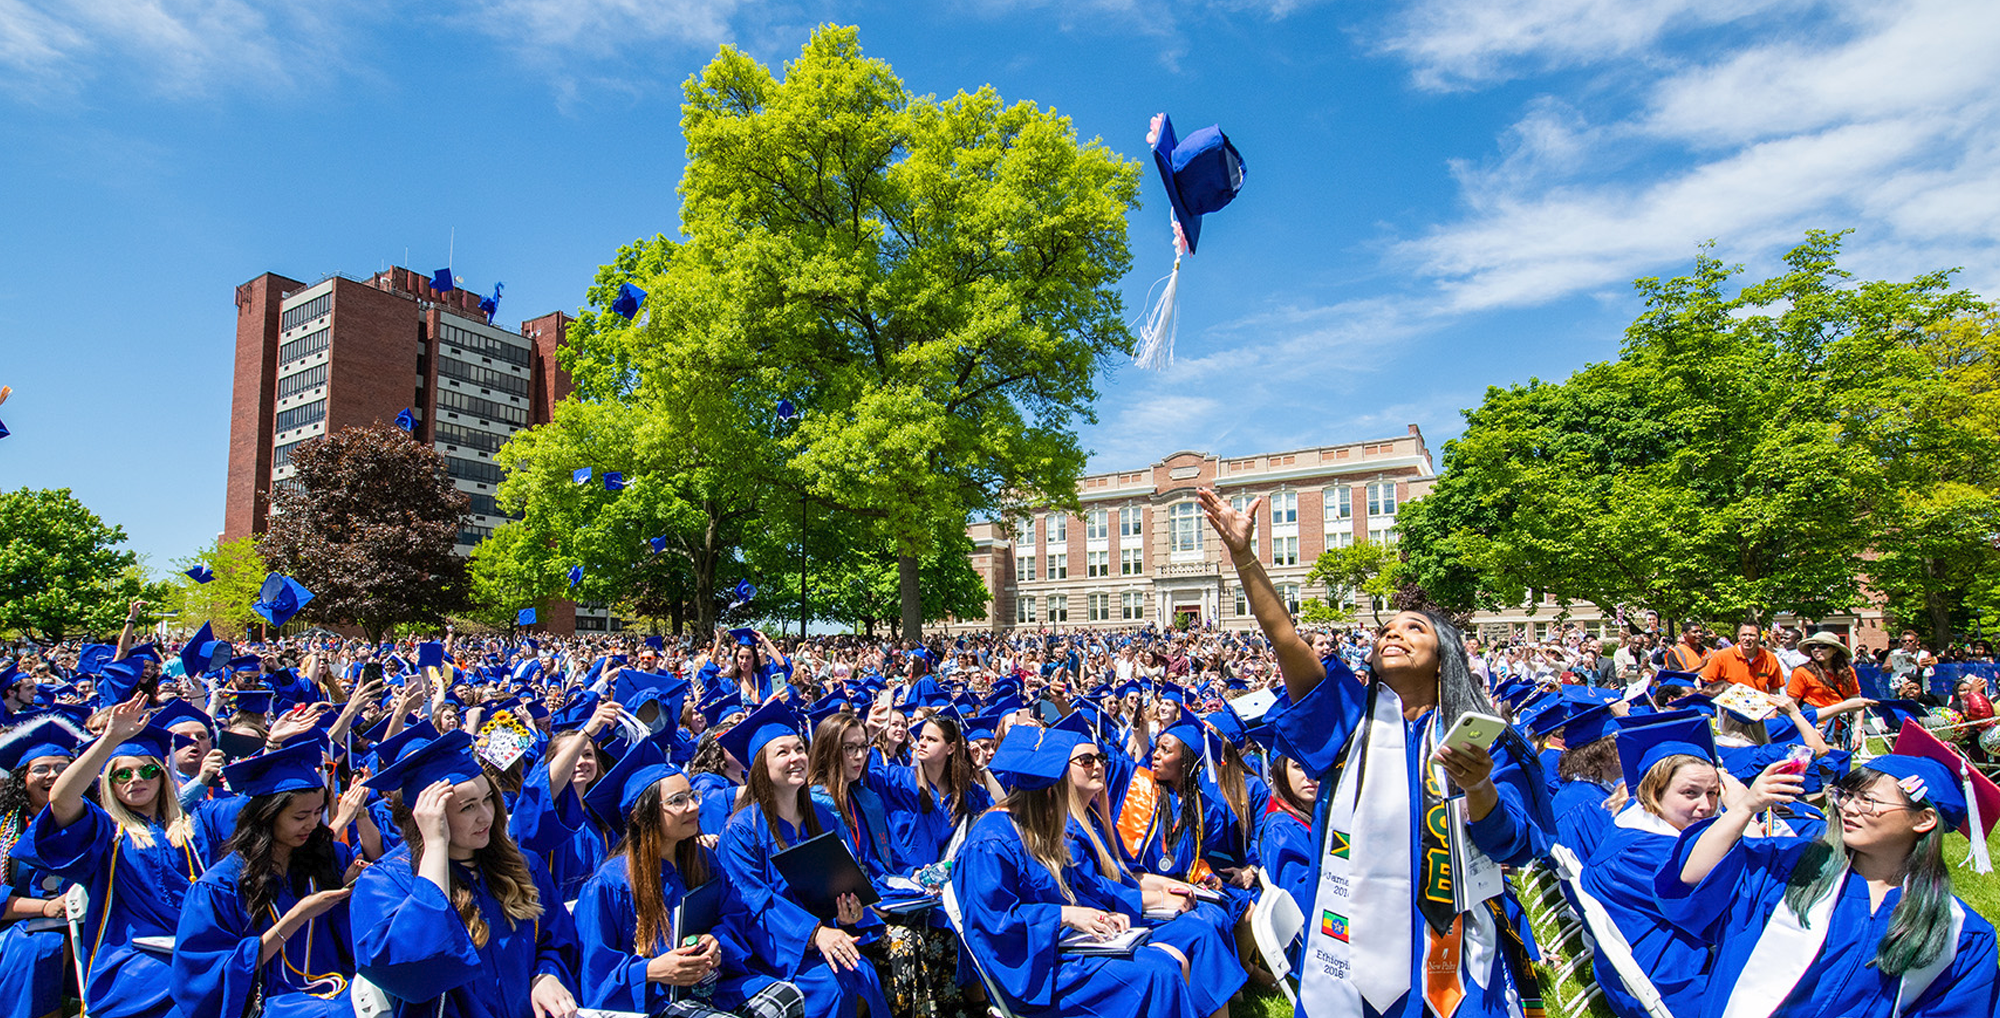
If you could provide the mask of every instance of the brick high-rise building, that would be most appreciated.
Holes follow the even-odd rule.
[[[487,324],[477,292],[433,289],[430,277],[398,266],[362,280],[334,274],[309,284],[267,272],[236,288],[238,319],[224,539],[264,532],[272,488],[291,477],[290,453],[300,442],[349,426],[392,422],[407,407],[416,417],[415,436],[438,449],[455,484],[473,503],[461,526],[458,550],[466,555],[506,517],[493,498],[503,474],[492,455],[516,430],[548,422],[554,404],[569,393],[572,382],[554,358],[571,317],[556,311],[522,323],[518,333]],[[565,632],[573,625],[570,605],[560,603],[542,611],[544,626]],[[573,619],[576,627],[601,629],[617,624],[598,611]]]

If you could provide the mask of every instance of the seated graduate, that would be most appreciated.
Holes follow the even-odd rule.
[[[60,921],[65,914],[61,893],[68,887],[67,879],[41,868],[18,852],[27,824],[48,804],[53,786],[88,737],[84,729],[66,717],[51,713],[19,722],[0,735],[0,769],[7,773],[0,781],[0,924],[0,1018],[43,1018],[61,1011],[67,974],[67,931]]]
[[[1220,740],[1204,721],[1179,703],[1174,715],[1151,745],[1150,768],[1133,768],[1124,757],[1114,761],[1107,778],[1121,848],[1134,868],[1221,891],[1227,898],[1231,920],[1242,920],[1255,898],[1246,888],[1256,883],[1255,870],[1224,854],[1234,820],[1230,808],[1202,777],[1208,761],[1217,758],[1214,743]],[[1147,725],[1136,729],[1135,740],[1144,741]]]
[[[979,779],[963,734],[963,720],[947,701],[915,725],[912,764],[902,765],[872,757],[867,776],[869,787],[879,794],[887,807],[892,836],[903,864],[912,868],[940,862],[956,828],[992,805],[991,795]],[[888,718],[887,704],[878,704],[871,712],[871,722],[880,727]]]
[[[1370,678],[1361,680],[1338,655],[1320,658],[1299,634],[1283,601],[1253,549],[1257,503],[1239,511],[1205,488],[1197,496],[1234,564],[1245,595],[1284,676],[1288,704],[1271,712],[1276,750],[1314,772],[1322,790],[1315,807],[1315,863],[1300,974],[1299,1014],[1316,1018],[1355,1014],[1410,1018],[1432,1010],[1464,1018],[1518,1015],[1521,1000],[1540,998],[1539,984],[1500,866],[1523,865],[1545,853],[1552,825],[1546,780],[1531,749],[1509,728],[1489,748],[1440,746],[1442,738],[1466,713],[1494,714],[1495,708],[1468,663],[1463,636],[1448,617],[1427,611],[1399,610],[1382,627],[1369,656]]]
[[[906,876],[916,867],[905,864],[890,831],[888,809],[881,796],[868,786],[866,778],[870,754],[870,742],[863,719],[848,711],[835,711],[816,724],[811,743],[809,772],[814,802],[840,816],[849,845],[863,869],[877,884],[889,876]]]
[[[1945,832],[1955,829],[1982,843],[2000,815],[2000,789],[1914,723],[1906,723],[1892,753],[1861,764],[1833,785],[1829,793],[1837,818],[1817,840],[1743,837],[1755,813],[1802,794],[1804,783],[1781,762],[1771,765],[1747,788],[1731,787],[1721,815],[1685,829],[1656,879],[1655,891],[1663,910],[1677,925],[1716,948],[1714,976],[1699,1015],[1968,1018],[1995,1014],[1999,959],[1993,926],[1956,897],[1943,851]],[[1970,823],[1966,784],[1972,786],[1982,823],[1975,831]]]
[[[1195,1012],[1184,969],[1185,955],[1165,945],[1142,944],[1129,956],[1096,956],[1062,952],[1057,944],[1070,930],[1101,938],[1124,932],[1130,924],[1124,913],[1080,904],[1067,839],[1070,792],[1064,779],[1084,738],[1075,732],[1016,725],[1010,729],[988,768],[1013,789],[1000,805],[977,819],[955,858],[951,886],[962,916],[962,934],[968,951],[1016,1015],[1170,1018],[1194,1018]]]
[[[1622,775],[1617,734],[1620,725],[1612,704],[1586,694],[1568,697],[1566,706],[1543,713],[1541,720],[1552,719],[1560,729],[1564,747],[1556,765],[1558,784],[1552,802],[1557,825],[1553,840],[1570,848],[1579,859],[1589,859],[1600,841],[1610,832],[1613,811],[1606,804],[1618,791]],[[1565,691],[1585,690],[1589,687],[1565,687]]]
[[[355,969],[347,905],[348,885],[366,863],[362,856],[338,841],[323,819],[334,801],[321,766],[326,749],[318,740],[309,740],[230,764],[222,773],[235,795],[246,799],[224,856],[197,880],[183,903],[173,961],[174,997],[182,1015],[238,1015],[260,1011],[264,1016],[343,1016],[353,1011],[347,988]],[[359,811],[361,798],[344,795],[350,811]]]
[[[594,739],[618,721],[620,704],[614,701],[600,701],[582,727],[558,731],[548,742],[546,774],[535,779],[547,781],[551,799],[558,803],[556,812],[567,817],[576,830],[552,849],[542,852],[542,859],[564,902],[575,900],[580,889],[602,863],[619,829],[618,816],[600,817],[581,807],[609,763]]]
[[[1065,826],[1068,867],[1065,873],[1079,905],[1121,914],[1130,925],[1147,925],[1150,917],[1172,914],[1154,927],[1148,943],[1171,949],[1182,961],[1189,986],[1190,1006],[1196,1015],[1227,1015],[1228,1003],[1248,978],[1232,944],[1233,918],[1220,905],[1195,901],[1191,885],[1154,874],[1134,875],[1116,854],[1112,839],[1106,783],[1106,750],[1087,729],[1081,710],[1064,719],[1055,729],[1085,736],[1071,752],[1065,778],[1068,815]]]
[[[190,825],[181,810],[167,771],[172,735],[148,724],[147,696],[142,690],[108,712],[102,734],[65,769],[52,788],[48,805],[33,819],[16,851],[40,868],[85,885],[91,904],[79,931],[89,946],[83,995],[86,1010],[96,1018],[134,1018],[174,1014],[170,954],[172,941],[186,892],[203,867]],[[83,797],[92,779],[97,780],[101,807]]]
[[[1654,881],[1685,828],[1715,815],[1723,785],[1714,759],[1716,751],[1706,719],[1697,712],[1682,711],[1631,719],[1616,732],[1617,758],[1625,762],[1623,781],[1634,793],[1634,803],[1619,813],[1584,866],[1580,881],[1583,891],[1602,905],[1615,930],[1594,929],[1599,961],[1595,970],[1609,1007],[1622,1018],[1644,1018],[1649,1012],[1638,996],[1645,988],[1628,985],[1608,955],[1621,951],[1673,1015],[1691,1018],[1699,1013],[1709,978],[1709,945],[1674,925],[1664,914],[1653,892]]]
[[[389,996],[396,1016],[456,1015],[467,1018],[563,1018],[575,1012],[576,943],[572,921],[538,859],[523,853],[507,832],[507,817],[490,770],[473,754],[471,735],[456,729],[411,749],[369,781],[374,788],[397,790],[404,844],[361,875],[349,903],[359,973]]]
[[[1318,781],[1294,760],[1274,753],[1270,757],[1272,794],[1257,833],[1260,860],[1272,883],[1292,895],[1303,913],[1310,909],[1312,889],[1310,881],[1315,852],[1312,833],[1312,814],[1319,792]]]
[[[890,1014],[873,964],[861,954],[857,931],[879,928],[880,920],[869,916],[853,895],[842,896],[836,921],[825,924],[801,904],[771,859],[778,853],[822,833],[842,826],[837,814],[814,803],[808,785],[808,751],[802,721],[784,699],[773,699],[745,717],[721,740],[726,751],[746,762],[747,783],[743,803],[730,818],[721,837],[720,858],[724,870],[759,921],[752,950],[751,970],[794,983],[805,996],[808,1014],[854,1017],[863,1005],[874,1018]]]
[[[598,814],[625,817],[622,846],[583,887],[576,913],[587,1006],[676,1018],[715,1018],[728,1014],[767,1018],[804,1018],[804,997],[794,985],[750,970],[749,955],[758,922],[700,839],[700,797],[681,768],[668,762],[670,731],[632,746],[592,791],[590,807]],[[686,893],[719,879],[719,922],[709,929],[675,929]]]

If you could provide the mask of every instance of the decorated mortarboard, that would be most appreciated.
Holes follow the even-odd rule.
[[[522,609],[517,613],[516,620],[516,625],[521,626],[535,625],[536,621],[536,609],[531,607]]]
[[[721,737],[720,744],[740,763],[747,767],[752,765],[758,753],[771,741],[788,735],[806,739],[807,735],[797,714],[785,700],[772,699],[753,711]]]
[[[537,743],[536,732],[513,709],[503,706],[482,719],[473,745],[478,756],[499,770],[504,770],[531,751]]]
[[[708,725],[712,726],[718,724],[727,716],[745,710],[746,706],[739,691],[732,690],[724,695],[703,701],[698,705],[697,710],[705,719]]]
[[[585,796],[585,804],[615,830],[623,830],[625,818],[645,791],[664,779],[684,772],[670,762],[673,731],[667,728],[631,745],[620,755],[616,763],[600,777]]]
[[[58,713],[44,713],[0,733],[0,771],[17,772],[24,764],[37,759],[52,757],[74,758],[78,749],[90,739],[86,729],[71,719]]]
[[[282,627],[316,596],[291,577],[275,572],[267,575],[252,606],[255,611],[273,625]]]
[[[186,700],[175,699],[164,705],[153,714],[150,722],[161,727],[170,729],[179,724],[190,722],[200,722],[212,736],[216,728],[215,721],[209,715]]]
[[[113,662],[117,650],[113,645],[99,644],[84,644],[79,653],[75,672],[80,675],[90,675],[101,674],[105,668]]]
[[[1717,759],[1715,744],[1707,719],[1699,715],[1682,715],[1667,720],[1620,728],[1616,736],[1622,771],[1629,793],[1635,796],[1645,775],[1657,764],[1671,756],[1686,755],[1712,761]]]
[[[214,580],[214,575],[211,569],[204,565],[198,564],[182,573],[198,584],[206,584]]]
[[[126,658],[105,665],[96,677],[95,686],[100,706],[110,707],[131,697],[142,681],[145,663],[144,659]]]
[[[370,778],[366,784],[380,791],[400,790],[406,804],[414,805],[424,789],[439,781],[457,784],[475,779],[484,772],[481,763],[473,750],[473,737],[462,730],[455,729],[407,751],[395,762]]]
[[[1014,726],[1007,734],[989,762],[988,768],[1002,783],[1015,790],[1032,791],[1051,787],[1067,773],[1072,752],[1088,738],[1074,731],[1028,726]]]
[[[118,757],[149,756],[164,762],[172,757],[173,734],[158,726],[149,723],[145,728],[116,744],[107,762]]]
[[[326,745],[317,739],[289,744],[284,748],[245,758],[223,768],[223,776],[230,790],[239,795],[253,796],[321,789],[325,787],[325,774],[321,767]]]
[[[630,321],[639,313],[647,297],[646,291],[628,282],[620,283],[619,293],[610,306],[610,311]]]
[[[607,471],[602,477],[603,488],[608,492],[615,492],[625,490],[625,480],[621,471]]]
[[[1906,720],[1898,733],[1893,751],[1860,765],[1891,776],[1911,799],[1934,807],[1947,826],[1970,838],[1974,871],[1984,874],[1992,870],[1985,844],[2000,815],[2000,787],[1960,754],[1914,720]]]

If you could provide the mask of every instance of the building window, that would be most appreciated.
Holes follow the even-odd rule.
[[[1031,596],[1017,598],[1017,607],[1016,622],[1020,624],[1027,624],[1035,621],[1035,599]]]
[[[1328,521],[1350,519],[1352,515],[1351,496],[1351,488],[1345,485],[1326,488],[1324,494],[1325,509],[1324,516]]]
[[[273,470],[290,464],[292,451],[300,444],[299,440],[276,446],[273,451]]]
[[[1300,610],[1300,586],[1295,583],[1277,585],[1277,590],[1289,613],[1296,616]]]
[[[1109,551],[1087,551],[1087,577],[1093,578],[1109,576]]]
[[[1036,530],[1036,521],[1030,516],[1022,521],[1020,529],[1019,543],[1031,549],[1037,545]]]
[[[1170,511],[1171,536],[1172,540],[1171,549],[1174,554],[1199,554],[1203,549],[1201,513],[1197,503],[1190,501],[1175,504]]]
[[[498,464],[487,461],[469,459],[446,455],[445,459],[448,475],[454,478],[468,480],[476,483],[499,484],[504,477],[504,472]]]
[[[1110,620],[1109,595],[1104,593],[1093,593],[1088,596],[1088,604],[1089,620],[1095,622]]]
[[[530,367],[532,360],[532,350],[527,346],[479,333],[446,322],[440,324],[439,337],[440,343],[455,346],[466,352],[495,359],[521,367]]]
[[[1397,532],[1392,523],[1379,527],[1371,526],[1368,532],[1368,542],[1388,545],[1393,545],[1397,543],[1398,537]]]
[[[1086,538],[1089,542],[1108,539],[1108,511],[1103,509],[1093,509],[1086,514]]]
[[[1133,591],[1127,591],[1120,594],[1121,608],[1121,619],[1126,620],[1141,620],[1144,616],[1144,596],[1141,592]]]
[[[305,357],[326,349],[329,345],[330,328],[321,328],[307,335],[280,345],[278,362],[282,364]]]
[[[1053,623],[1067,621],[1067,596],[1063,594],[1056,594],[1048,597],[1047,614],[1047,621]]]
[[[1138,538],[1142,536],[1143,507],[1126,507],[1119,510],[1120,519],[1119,534],[1120,538]]]
[[[1067,543],[1067,515],[1055,514],[1049,517],[1049,539],[1052,544],[1062,544]]]
[[[1253,496],[1246,494],[1239,494],[1231,497],[1232,508],[1241,513],[1248,513],[1250,505],[1256,500]],[[1258,531],[1252,533],[1250,552],[1254,555],[1258,553],[1260,539]]]
[[[1277,566],[1294,566],[1298,564],[1299,540],[1297,536],[1273,537],[1272,565]]]
[[[1048,556],[1046,567],[1046,579],[1064,579],[1068,578],[1067,563],[1067,553],[1056,553]]]
[[[1271,496],[1271,512],[1273,525],[1296,524],[1298,516],[1298,494],[1294,491],[1277,492]]]
[[[1234,614],[1239,617],[1246,616],[1250,614],[1244,587],[1236,586],[1234,590]]]
[[[313,319],[326,314],[330,311],[331,292],[321,294],[307,302],[283,312],[281,317],[280,331],[288,331]]]
[[[276,416],[275,430],[281,432],[323,420],[327,409],[327,401],[323,398],[318,400],[278,412]]]
[[[437,394],[437,404],[441,411],[465,413],[482,420],[499,421],[524,427],[528,422],[528,412],[527,407],[496,402],[447,388],[441,388]]]
[[[1017,578],[1022,581],[1033,581],[1037,579],[1037,559],[1031,552],[1017,556]]]
[[[447,357],[441,357],[436,360],[439,377],[455,379],[465,383],[524,397],[529,395],[530,384],[527,378],[481,365],[475,365]]]
[[[329,365],[322,363],[279,379],[277,397],[283,399],[325,384]]]
[[[449,424],[437,424],[434,429],[434,438],[436,442],[492,453],[496,452],[507,440],[508,436]]]
[[[1121,548],[1120,553],[1121,575],[1143,575],[1143,557],[1142,550],[1137,548]]]
[[[1396,494],[1396,485],[1393,481],[1367,484],[1368,512],[1370,516],[1392,516],[1396,514],[1398,506]]]
[[[1337,531],[1329,532],[1326,536],[1326,544],[1328,548],[1344,548],[1352,546],[1354,542],[1354,536],[1351,529],[1342,529]]]

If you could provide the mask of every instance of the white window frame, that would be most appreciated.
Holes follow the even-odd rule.
[[[1107,510],[1100,508],[1088,511],[1085,518],[1086,540],[1090,542],[1099,542],[1108,540],[1109,531],[1108,514]]]
[[[1053,580],[1058,579],[1064,579],[1068,578],[1067,565],[1068,556],[1066,552],[1050,553],[1047,557],[1045,573],[1045,578]]]
[[[1324,518],[1329,521],[1352,519],[1352,496],[1351,487],[1345,484],[1325,488],[1325,507]]]

